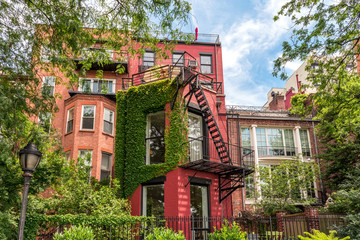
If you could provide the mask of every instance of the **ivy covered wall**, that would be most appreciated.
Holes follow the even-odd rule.
[[[166,117],[169,123],[166,127],[165,136],[165,162],[160,164],[146,165],[145,161],[146,147],[145,143],[146,127],[146,118],[147,114],[165,110],[166,104],[171,101],[176,91],[176,81],[167,79],[149,84],[129,88],[128,92],[120,91],[117,94],[117,109],[116,128],[115,151],[115,176],[120,180],[121,188],[121,196],[125,198],[130,197],[139,185],[155,177],[161,176],[174,169],[183,161],[188,158],[187,129],[187,112],[180,93],[173,110],[166,109]]]

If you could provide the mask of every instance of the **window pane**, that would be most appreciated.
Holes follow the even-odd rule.
[[[100,181],[105,179],[109,177],[111,172],[111,156],[113,155],[106,153],[102,152],[101,167]]]
[[[74,110],[73,108],[69,110],[68,111],[68,117],[67,126],[66,133],[67,133],[73,130],[73,116]]]
[[[92,165],[92,150],[84,149],[80,150],[79,151],[78,157],[85,160],[84,164],[91,167]]]
[[[81,82],[81,90],[87,92],[91,92],[91,80],[87,79],[82,79]]]
[[[143,65],[146,66],[154,66],[155,64],[155,53],[153,52],[145,52],[143,56]]]
[[[172,56],[172,63],[177,65],[180,66],[184,66],[184,54],[178,53],[174,53]]]
[[[154,185],[152,186],[143,186],[143,215],[147,216],[164,217],[164,186],[162,185]]]
[[[208,221],[206,221],[206,219],[209,215],[208,208],[208,187],[206,186],[190,185],[190,191],[191,215],[195,220],[192,224],[192,228],[196,230],[194,230],[194,239],[206,239],[207,232],[201,229],[208,228]]]
[[[164,140],[165,126],[165,115],[164,111],[153,114],[149,114],[147,117],[146,142],[146,156],[147,164],[152,164],[163,163],[165,160],[165,144]]]
[[[255,198],[255,190],[254,175],[252,174],[248,176],[245,179],[245,190],[246,198],[251,199]]]
[[[94,106],[83,106],[83,117],[94,117]]]
[[[94,119],[92,118],[83,118],[82,130],[83,129],[93,129],[94,127]]]
[[[282,133],[282,129],[266,129],[267,133],[268,142],[269,148],[269,155],[273,156],[284,155],[284,150]]]
[[[52,76],[45,76],[43,77],[42,94],[44,96],[50,96],[54,95],[54,89],[55,85],[56,77]]]
[[[266,138],[265,129],[263,128],[256,128],[256,133],[258,149],[258,154],[261,156],[266,156],[267,154],[267,147]]]
[[[104,108],[104,120],[108,121],[109,122],[113,122],[113,112],[110,110],[106,108]]]
[[[202,135],[203,137],[202,122],[202,117],[198,115],[190,113],[189,112],[188,123],[188,130],[189,128],[188,135],[190,143],[190,161],[194,161],[202,159],[203,155],[203,147],[202,149],[203,140]]]
[[[310,150],[310,146],[308,138],[308,132],[309,131],[300,129],[300,137],[302,150],[303,156],[309,156],[311,155]]]
[[[201,65],[201,72],[204,73],[212,73],[211,68],[211,66],[207,66]]]
[[[289,156],[295,156],[295,146],[293,134],[293,130],[289,129],[284,129],[285,144],[286,150],[286,155]]]
[[[201,64],[211,65],[211,57],[213,56],[202,55],[201,54],[200,59]]]

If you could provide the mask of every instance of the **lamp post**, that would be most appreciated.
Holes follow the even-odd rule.
[[[18,240],[23,240],[24,234],[24,230],[26,214],[27,203],[29,187],[30,185],[30,181],[33,175],[32,175],[39,163],[41,158],[42,154],[37,148],[35,144],[34,145],[33,140],[31,140],[28,144],[27,146],[20,150],[19,154],[20,164],[24,173],[23,175],[24,177],[24,184],[23,197],[22,201],[20,219],[19,223]]]

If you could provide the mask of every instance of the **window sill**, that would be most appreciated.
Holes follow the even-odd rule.
[[[72,131],[65,133],[64,136],[67,136],[73,133],[73,131]]]
[[[85,132],[94,133],[95,131],[96,130],[92,130],[88,129],[90,130],[84,129],[80,129],[79,132]]]
[[[102,134],[108,136],[112,138],[114,138],[114,135],[113,134],[105,133],[107,132],[102,132]]]

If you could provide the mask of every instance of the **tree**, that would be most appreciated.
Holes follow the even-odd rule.
[[[105,49],[96,50],[84,60],[80,71],[74,71],[76,65],[72,58],[84,54],[83,49],[100,42],[104,48],[120,52],[124,50],[134,57],[143,52],[145,47],[155,49],[161,56],[166,57],[165,50],[171,49],[174,40],[192,38],[180,32],[182,26],[187,23],[190,10],[190,4],[184,0],[96,0],[92,1],[76,0],[14,0],[1,0],[0,5],[0,145],[0,218],[5,220],[14,227],[14,216],[19,211],[23,179],[17,156],[19,150],[28,143],[30,139],[35,138],[36,144],[44,154],[43,158],[32,180],[31,193],[34,194],[44,190],[55,181],[64,165],[64,159],[59,142],[55,142],[56,132],[45,133],[35,121],[43,114],[56,112],[56,106],[55,97],[48,94],[41,94],[41,71],[47,71],[56,76],[56,84],[66,84],[63,78],[70,79],[69,85],[78,84],[79,75],[85,74],[92,62],[97,61],[101,64],[109,62]],[[159,37],[170,39],[164,42],[164,47],[160,49],[157,45]],[[121,73],[124,67],[118,65],[117,71]],[[2,230],[7,230],[9,225],[4,224]]]
[[[310,195],[315,191],[314,182],[316,178],[317,166],[315,163],[302,162],[298,159],[293,160],[288,160],[284,161],[279,165],[272,165],[271,167],[265,166],[260,166],[259,171],[259,183],[261,190],[261,198],[257,205],[265,212],[263,213],[271,215],[278,211],[285,211],[296,212],[300,210],[294,205],[300,203],[308,205],[317,201]]]
[[[325,179],[328,179],[328,186],[333,189],[337,189],[337,186],[345,180],[344,173],[353,170],[353,166],[359,162],[360,98],[359,92],[360,88],[360,79],[356,70],[358,65],[357,60],[359,53],[360,27],[359,22],[360,4],[356,1],[333,1],[333,2],[314,0],[304,1],[292,0],[283,5],[275,19],[286,16],[294,22],[291,40],[283,43],[283,54],[275,61],[273,74],[286,80],[285,66],[287,62],[299,59],[308,62],[307,66],[309,85],[317,88],[317,92],[302,101],[298,98],[293,101],[293,112],[305,114],[316,112],[315,119],[321,120],[317,128],[320,139],[324,144],[324,154],[320,156],[324,159],[325,173]],[[303,103],[309,100],[313,102],[312,106],[307,106]],[[310,86],[302,86],[305,88]]]

